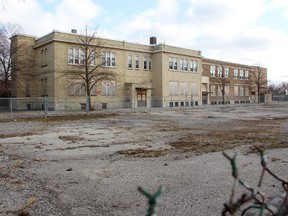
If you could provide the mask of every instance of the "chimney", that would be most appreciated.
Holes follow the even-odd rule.
[[[71,29],[71,33],[73,34],[77,34],[77,30],[75,29]]]
[[[157,37],[153,37],[155,36],[151,37],[150,38],[150,45],[156,45],[157,43]]]

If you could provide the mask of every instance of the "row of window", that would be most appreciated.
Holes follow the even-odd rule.
[[[169,95],[172,96],[177,96],[179,94],[185,96],[199,96],[199,90],[198,83],[194,83],[182,82],[179,83],[175,81],[171,81],[170,83],[169,81]],[[178,84],[180,88],[178,90]],[[180,92],[177,91],[181,90],[180,91]]]
[[[136,70],[139,70],[141,66],[140,63],[140,58],[139,56],[135,56],[134,59],[134,65],[133,62],[133,57],[132,55],[128,55],[128,69],[133,69],[134,66]],[[152,62],[151,57],[145,56],[143,58],[143,69],[146,70],[152,70]]]
[[[101,81],[101,88],[100,92],[99,89],[96,84],[93,87],[91,91],[91,95],[94,96],[92,95],[112,96],[116,95],[116,81]],[[70,79],[69,81],[68,94],[71,96],[85,96],[86,94],[86,90],[84,81],[79,79]]]
[[[234,71],[234,79],[244,79],[248,80],[249,78],[249,72],[248,70],[238,69],[235,68]],[[217,66],[217,76],[220,77],[226,78],[229,77],[229,69],[228,67],[224,67],[224,74],[223,71],[223,67],[221,66]],[[216,77],[216,67],[215,65],[211,65],[210,68],[210,76],[212,77]]]
[[[188,63],[188,59],[179,58],[179,67],[180,71],[188,72],[188,70],[192,72],[197,72],[198,70],[198,61],[196,60],[189,60],[189,66]],[[174,57],[169,57],[169,70],[173,70],[177,71],[178,69],[178,58]]]
[[[250,91],[248,86],[240,86],[236,85],[232,88],[234,88],[234,96],[248,96],[250,95]],[[212,84],[210,87],[211,96],[222,96],[221,86],[220,85],[216,85]],[[230,86],[224,86],[225,94],[227,96],[231,95],[230,94]]]
[[[96,54],[94,50],[90,51],[88,51],[87,56],[87,58],[85,53],[82,49],[76,48],[69,48],[68,51],[68,62],[69,64],[78,65],[84,65],[85,61],[89,61],[87,63],[92,66],[95,66],[96,64]],[[116,67],[116,62],[115,53],[111,52],[107,52],[103,51],[101,57],[101,65],[105,67]]]

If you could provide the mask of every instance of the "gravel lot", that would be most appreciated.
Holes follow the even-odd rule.
[[[287,141],[288,123],[288,104],[205,107],[194,109],[111,110],[105,111],[116,115],[105,118],[71,121],[42,121],[24,118],[21,113],[14,114],[12,121],[8,121],[7,113],[0,113],[0,120],[7,119],[0,124],[0,215],[67,215],[71,216],[90,215],[145,215],[147,207],[146,198],[137,191],[137,185],[154,192],[158,186],[162,185],[166,188],[161,196],[158,208],[159,215],[221,215],[224,203],[228,202],[233,182],[229,161],[223,157],[221,151],[224,150],[232,156],[236,152],[240,153],[237,161],[241,177],[253,187],[257,184],[261,171],[259,156],[250,150],[253,144],[266,149],[269,167],[278,175],[288,180],[288,145]],[[267,175],[262,188],[268,199],[282,191],[281,184]],[[94,111],[96,114],[104,111]],[[29,117],[34,115],[30,112]]]

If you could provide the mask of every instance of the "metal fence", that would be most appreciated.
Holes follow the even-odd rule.
[[[288,95],[272,95],[272,101],[276,101],[281,102],[285,101],[288,102]]]

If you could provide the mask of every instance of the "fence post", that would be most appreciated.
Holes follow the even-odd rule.
[[[12,99],[11,96],[9,100],[10,104],[10,117],[12,120],[13,110],[13,106],[12,108],[13,104],[12,106],[13,102],[12,104]]]
[[[47,96],[44,96],[44,108],[45,114],[45,118],[47,118],[48,114],[48,105]]]
[[[89,104],[90,106],[89,99],[90,99],[89,96],[86,96],[86,108],[87,116],[89,116]]]

